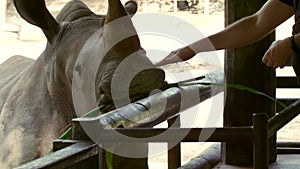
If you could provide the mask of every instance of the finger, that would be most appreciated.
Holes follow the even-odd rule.
[[[273,67],[275,64],[273,62],[269,61],[268,61],[264,64],[269,67]]]
[[[268,50],[263,57],[262,60],[263,63],[266,64],[269,62],[270,58],[270,55]]]
[[[269,67],[273,67],[273,64],[269,63],[265,64]]]
[[[268,60],[264,57],[263,56],[262,62],[265,64],[269,63],[268,62]]]

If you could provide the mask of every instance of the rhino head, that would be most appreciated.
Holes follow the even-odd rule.
[[[163,70],[156,68],[147,57],[145,51],[141,47],[138,35],[131,21],[131,17],[126,14],[126,12],[121,4],[119,0],[112,1],[110,0],[107,16],[103,30],[103,43],[105,51],[107,51],[102,60],[97,77],[102,77],[97,84],[98,93],[100,96],[98,103],[102,103],[114,101],[119,103],[118,107],[129,103],[123,100],[128,95],[129,99],[133,101],[148,95],[151,90],[161,88],[164,84],[165,75]],[[112,99],[112,92],[116,94]]]
[[[128,104],[128,100],[133,101],[147,96],[152,90],[162,88],[164,84],[165,75],[163,70],[155,67],[147,57],[145,50],[142,49],[137,33],[131,20],[132,15],[136,12],[137,6],[134,0],[128,1],[124,7],[119,0],[109,0],[107,15],[97,15],[81,2],[77,0],[73,0],[66,5],[55,20],[47,9],[43,0],[14,0],[16,8],[20,15],[28,22],[41,28],[45,35],[48,41],[46,49],[42,55],[43,61],[49,62],[44,66],[55,66],[55,71],[53,68],[47,69],[49,78],[48,85],[52,93],[62,92],[62,89],[67,92],[66,96],[72,98],[74,94],[72,87],[77,85],[74,76],[80,77],[83,83],[73,89],[74,90],[85,90],[89,86],[94,87],[93,93],[86,92],[87,99],[95,99],[98,105],[107,103],[118,102],[118,106],[122,106]],[[96,70],[90,70],[90,65],[96,63]],[[94,72],[96,77],[86,79],[86,76],[91,76]],[[91,104],[84,111],[93,108]],[[54,100],[59,103],[60,98],[54,98]]]

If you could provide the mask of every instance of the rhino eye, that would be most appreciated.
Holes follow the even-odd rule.
[[[81,72],[81,65],[77,65],[75,68],[75,70],[80,76]]]

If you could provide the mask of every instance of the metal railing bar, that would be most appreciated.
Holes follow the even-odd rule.
[[[209,85],[193,84],[193,85],[178,87],[173,87],[161,92],[140,100],[136,102],[112,111],[108,113],[99,116],[95,118],[78,118],[73,120],[81,123],[84,122],[91,121],[89,122],[95,121],[100,124],[103,128],[127,128],[140,127],[147,126],[147,127],[156,125],[177,115],[182,111],[194,106],[213,96],[214,96],[224,91],[224,87],[218,87]],[[223,79],[223,74],[218,73],[214,74],[210,74],[205,78],[201,79],[199,82],[203,82],[220,83]],[[190,94],[199,93],[199,95],[193,95],[198,98],[194,98],[186,97]],[[183,96],[186,99],[182,99]]]
[[[98,147],[96,143],[84,141],[81,141],[77,143],[57,151],[45,156],[32,161],[21,166],[16,168],[17,169],[32,169],[30,168],[39,169],[49,169],[66,168],[71,166],[75,164],[90,158],[98,154]]]
[[[80,141],[76,140],[71,140],[57,139],[58,140],[54,140],[53,143],[53,152],[54,152],[67,147],[77,143]]]
[[[300,148],[300,142],[277,142],[277,147],[285,147],[296,148]]]
[[[177,169],[205,169],[210,168],[210,169],[214,167],[220,162],[221,162],[221,157],[220,150],[221,152],[221,147],[220,143],[215,143],[202,152],[197,156],[193,158],[188,162]]]
[[[129,128],[147,126],[147,127],[156,125],[175,116],[179,114],[180,110],[188,108],[182,108],[180,103],[181,97],[181,90],[178,88],[170,88],[163,92],[150,96],[149,97],[128,105],[99,116],[94,118],[86,117],[77,118],[72,120],[82,123],[95,121],[98,123],[104,128],[118,128],[120,127],[125,128]],[[210,94],[211,88],[206,86],[201,93],[202,98],[206,95],[208,99],[209,98],[208,94]],[[200,102],[195,103],[191,102],[189,104],[190,107],[195,105]],[[166,105],[160,105],[163,101]],[[200,99],[203,101],[204,99]]]
[[[277,153],[280,154],[300,154],[300,148],[296,148],[282,147],[277,147]]]
[[[253,127],[226,127],[224,128],[153,128],[141,128],[119,129],[106,129],[99,131],[97,137],[93,137],[99,142],[105,143],[110,142],[121,143],[132,142],[133,138],[137,138],[133,141],[140,142],[168,142],[172,143],[174,140],[178,140],[182,142],[252,142],[253,134]],[[124,138],[124,135],[129,136]],[[116,134],[117,131],[120,134]]]
[[[277,153],[280,154],[300,154],[300,142],[277,142]]]
[[[274,134],[285,125],[297,116],[299,115],[300,111],[300,100],[297,100],[286,108],[278,113],[277,113],[272,117],[268,120],[268,134],[270,138],[273,134]]]
[[[282,77],[277,77],[277,84],[276,84],[277,86],[275,87],[280,88],[299,88],[299,84],[297,84],[297,78],[295,77],[288,77],[284,76]]]

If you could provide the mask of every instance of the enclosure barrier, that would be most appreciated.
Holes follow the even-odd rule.
[[[121,143],[131,141],[122,136],[122,140],[117,136],[111,133],[116,131],[124,135],[144,139],[137,139],[136,142],[173,142],[172,138],[186,134],[180,142],[243,142],[252,143],[254,146],[253,152],[254,166],[255,169],[263,169],[268,168],[269,159],[268,152],[268,147],[269,137],[299,114],[300,106],[300,100],[298,100],[287,107],[268,120],[267,115],[263,113],[253,114],[253,126],[235,127],[211,128],[148,128],[166,120],[170,120],[178,115],[180,109],[184,109],[199,103],[191,103],[186,107],[180,107],[180,93],[188,91],[201,91],[200,100],[202,101],[221,92],[221,88],[212,90],[213,86],[197,84],[191,86],[187,86],[183,88],[172,88],[165,91],[141,100],[132,104],[106,114],[93,118],[78,118],[73,121],[73,140],[56,140],[54,148],[55,152],[43,157],[18,167],[19,169],[38,168],[79,168],[83,166],[91,168],[101,168],[103,165],[102,157],[103,151],[98,145],[90,141],[83,128],[90,127],[94,129],[98,133],[97,138],[101,143],[114,142]],[[223,81],[220,74],[209,74],[198,82],[206,82],[219,83]],[[180,167],[180,157],[176,159],[168,162],[169,169],[175,168]],[[161,109],[157,108],[159,100],[167,100],[167,105],[165,111],[160,111]],[[212,134],[206,138],[200,137],[200,132],[208,132]],[[278,143],[281,147],[294,145],[296,143]],[[159,134],[167,132],[171,134],[160,138]]]

